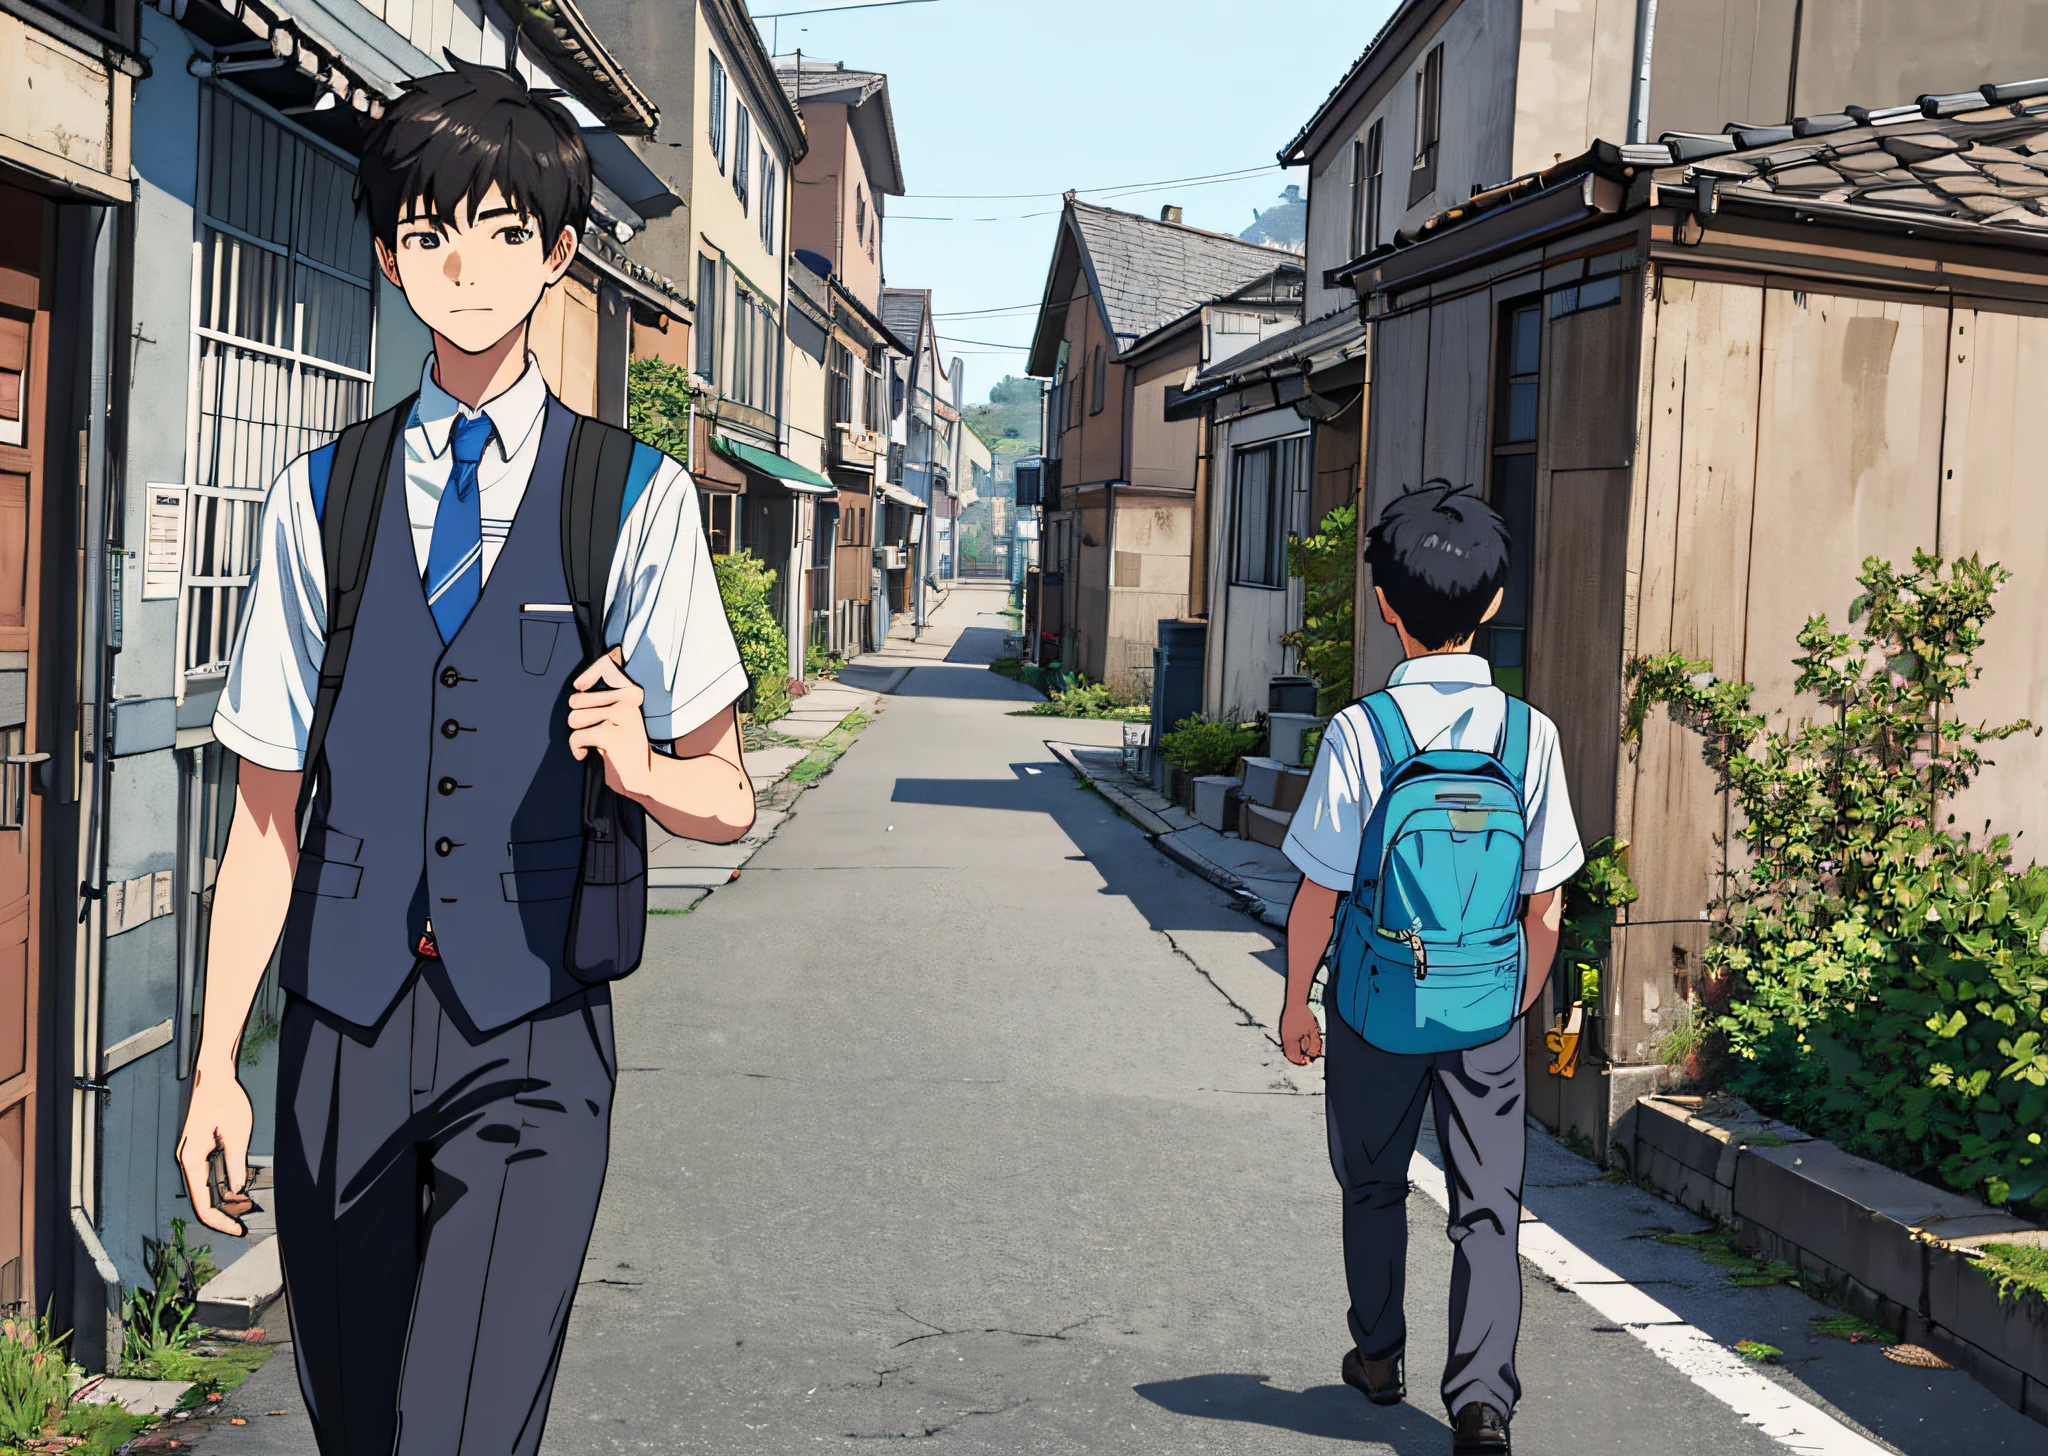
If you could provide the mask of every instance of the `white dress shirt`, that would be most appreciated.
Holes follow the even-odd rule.
[[[678,463],[666,457],[622,524],[605,596],[605,641],[625,649],[625,672],[645,693],[643,711],[650,739],[669,740],[687,735],[737,700],[748,683],[725,612],[705,539],[694,481]],[[232,664],[213,722],[218,741],[252,763],[278,771],[301,771],[325,647],[326,579],[319,517],[315,512],[306,455],[291,461],[271,488],[263,513],[257,563]],[[457,416],[489,415],[494,431],[478,465],[485,579],[493,569],[535,466],[549,392],[532,355],[517,383],[472,411],[437,386],[431,357],[423,371],[420,397],[404,432],[406,503],[418,572],[424,576],[436,510],[454,465],[449,441]],[[348,669],[352,677],[375,668],[352,656]]]
[[[1307,878],[1326,888],[1347,892],[1352,888],[1365,825],[1381,791],[1384,769],[1366,711],[1355,703],[1333,716],[1324,732],[1309,782],[1282,849]],[[1489,663],[1475,654],[1449,653],[1406,659],[1390,674],[1388,686],[1418,750],[1444,748],[1490,752],[1498,739],[1506,712],[1506,695],[1492,684]],[[1547,717],[1531,708],[1527,768],[1522,787],[1526,830],[1522,893],[1530,896],[1563,884],[1583,865],[1584,855],[1570,804],[1557,730]]]

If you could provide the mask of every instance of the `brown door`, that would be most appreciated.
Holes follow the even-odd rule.
[[[12,1313],[35,1287],[32,1268],[36,1068],[31,1051],[37,1015],[37,977],[41,799],[28,793],[29,758],[44,746],[33,741],[38,581],[38,556],[28,548],[38,529],[43,451],[43,405],[48,323],[40,288],[45,230],[44,204],[33,195],[0,186],[0,745],[7,762],[0,764],[0,1307]]]

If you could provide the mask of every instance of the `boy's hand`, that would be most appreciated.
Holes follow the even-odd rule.
[[[217,1143],[225,1155],[227,1189],[239,1194],[248,1183],[247,1151],[253,1123],[252,1107],[232,1068],[202,1064],[196,1075],[185,1122],[176,1154],[195,1217],[209,1229],[240,1238],[246,1231],[241,1221],[215,1205],[209,1184],[208,1161]]]
[[[1284,1004],[1281,1016],[1279,1038],[1283,1054],[1295,1065],[1306,1066],[1323,1054],[1322,1033],[1313,1011],[1306,1001],[1296,1002],[1290,1000]]]
[[[645,796],[650,785],[652,752],[643,715],[644,692],[624,673],[618,648],[590,665],[574,679],[568,704],[569,748],[579,762],[593,749],[603,757],[607,785],[622,796]]]

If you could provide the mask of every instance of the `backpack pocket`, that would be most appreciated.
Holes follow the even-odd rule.
[[[1501,1038],[1516,1019],[1524,981],[1524,953],[1519,925],[1421,946],[1422,975],[1417,975],[1417,955],[1413,946],[1366,929],[1376,942],[1367,948],[1356,993],[1358,1020],[1353,1023],[1367,1042],[1383,1050],[1401,1054],[1424,1054],[1466,1050]]]

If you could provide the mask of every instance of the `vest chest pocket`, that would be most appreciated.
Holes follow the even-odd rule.
[[[570,619],[566,608],[561,613],[522,611],[520,623],[520,651],[522,668],[529,675],[543,675],[548,671],[562,626]]]
[[[358,894],[362,872],[361,866],[301,854],[293,882],[293,892],[330,898],[353,899]]]

